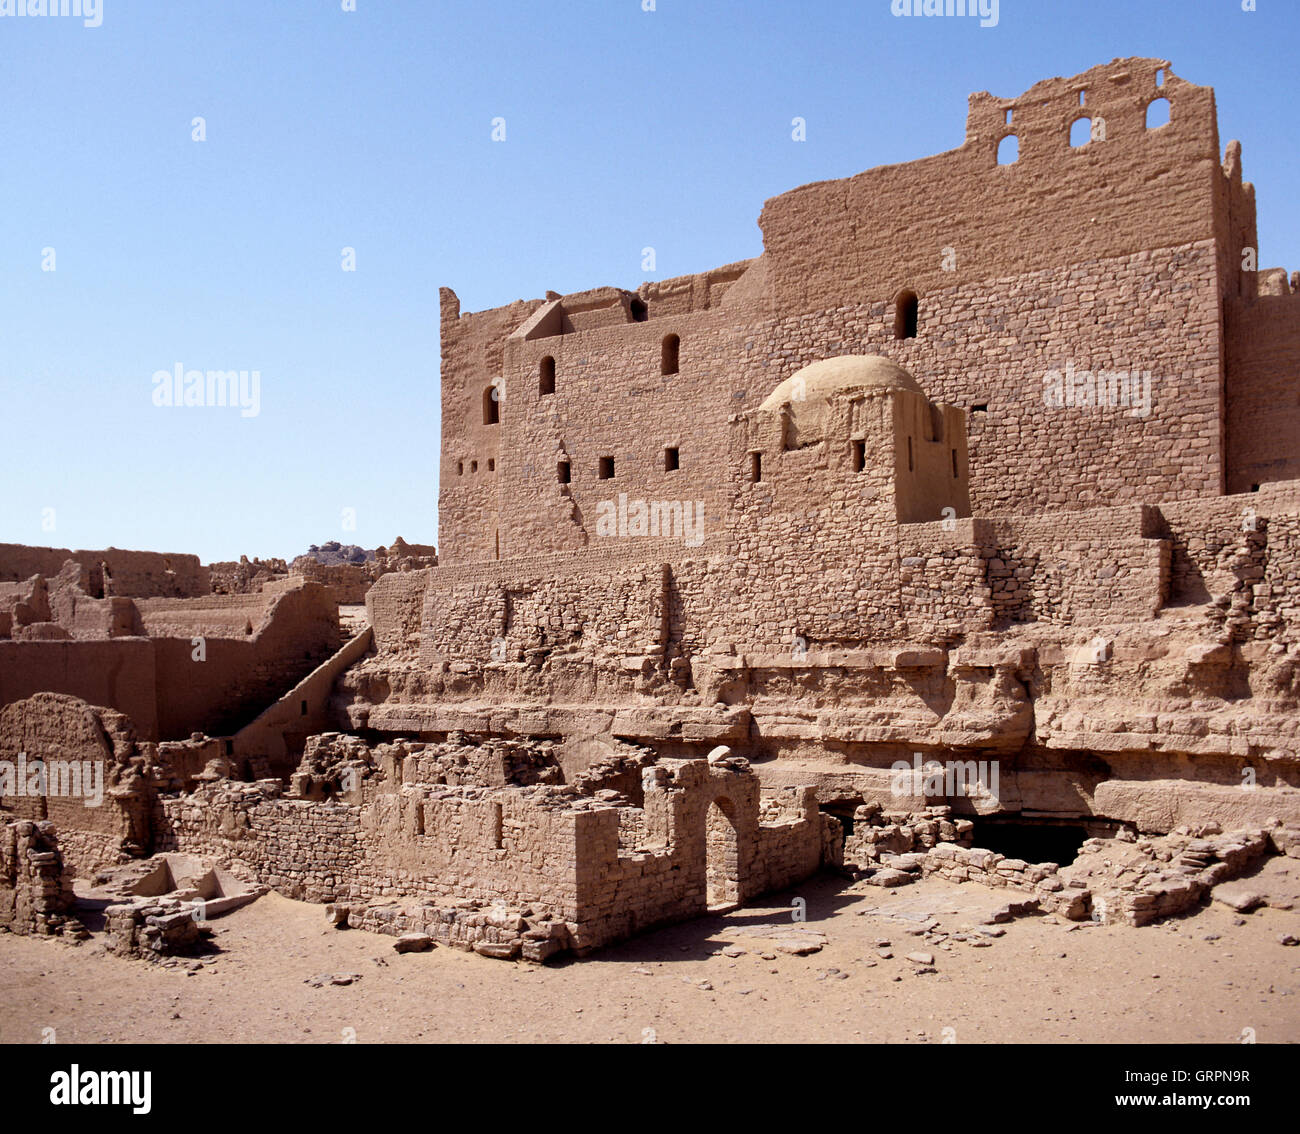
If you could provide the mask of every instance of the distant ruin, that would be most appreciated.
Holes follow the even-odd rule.
[[[1258,269],[1254,197],[1235,141],[1220,150],[1213,91],[1175,76],[1167,60],[1129,58],[1035,85],[1017,98],[971,95],[965,143],[949,153],[797,188],[765,203],[762,256],[692,276],[532,299],[470,314],[443,288],[439,546],[394,544],[366,562],[246,561],[204,567],[192,556],[0,546],[0,761],[72,753],[109,767],[107,801],[93,810],[52,795],[0,794],[11,919],[27,931],[64,931],[67,880],[162,852],[194,856],[246,882],[328,905],[333,923],[422,937],[500,957],[545,961],[789,886],[826,867],[887,887],[931,874],[1007,888],[1018,908],[1145,923],[1184,909],[1267,854],[1300,855],[1300,275]],[[1000,832],[1071,837],[1082,858],[1034,861],[981,848]],[[1136,845],[1113,878],[1097,868],[1089,837]],[[929,765],[996,768],[994,777],[898,776]],[[138,952],[140,916],[126,912],[123,950]],[[20,850],[45,871],[18,870]]]

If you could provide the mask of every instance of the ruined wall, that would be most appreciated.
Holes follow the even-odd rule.
[[[194,597],[210,593],[211,587],[208,571],[194,555],[183,554],[124,551],[112,548],[94,551],[31,547],[13,544],[0,544],[0,581],[18,581],[39,573],[48,577],[57,575],[67,559],[82,565],[87,593],[95,597],[110,595],[125,597],[167,596],[172,597]]]
[[[200,729],[216,736],[242,726],[331,655],[340,646],[337,607],[326,587],[308,583],[276,596],[250,595],[208,596],[195,599],[101,600],[131,603],[149,637],[120,637],[109,640],[46,641],[0,641],[0,706],[43,691],[65,693],[127,713],[147,740],[183,738]]]
[[[57,835],[51,823],[21,820],[0,825],[0,926],[20,935],[47,935],[77,928],[76,923],[65,916],[73,901],[70,883],[64,873]]]
[[[220,596],[222,602],[236,604],[230,608],[196,610],[192,615],[176,607],[144,611],[145,622],[181,631],[181,637],[155,637],[159,737],[170,739],[184,737],[196,730],[219,736],[242,727],[334,653],[341,646],[337,606],[326,587],[309,582],[268,601],[259,596]],[[262,599],[264,612],[251,637],[206,636],[204,628],[227,625],[232,612],[237,623],[248,618],[240,602]],[[196,660],[195,637],[203,638],[201,660]]]
[[[0,761],[27,774],[0,778],[0,812],[32,820],[52,820],[59,833],[63,858],[71,872],[83,875],[128,855],[144,853],[150,841],[148,777],[153,755],[139,747],[133,722],[121,713],[61,694],[43,693],[0,709]],[[33,774],[40,767],[40,779]]]

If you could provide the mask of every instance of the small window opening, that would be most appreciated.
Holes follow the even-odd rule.
[[[852,444],[852,465],[854,473],[862,472],[865,467],[865,440],[855,440]]]
[[[913,444],[912,438],[909,436],[907,439],[908,465],[908,471],[910,472],[914,471]]]
[[[489,457],[488,464],[488,471],[491,472],[495,471],[495,459]]]
[[[457,470],[457,475],[464,475],[464,461],[458,461]]]
[[[1165,73],[1163,68],[1157,70],[1155,74],[1155,84],[1158,88],[1163,87],[1165,79]]]
[[[1084,116],[1074,120],[1070,129],[1070,144],[1072,148],[1080,148],[1086,145],[1091,139],[1092,123],[1090,118]]]
[[[471,473],[477,473],[478,469],[478,463],[476,459],[471,462]]]
[[[985,413],[988,409],[987,403],[976,403],[971,406],[971,412],[976,413]]]
[[[1013,108],[1009,107],[1005,109],[1004,124],[1011,124],[1013,120]]]
[[[639,298],[633,298],[630,303],[630,312],[635,322],[645,322],[648,318],[648,307],[645,301]]]
[[[485,389],[483,396],[483,421],[485,425],[499,424],[499,396],[498,387],[494,384]]]
[[[679,336],[673,334],[665,337],[662,342],[661,363],[661,372],[664,376],[679,373],[679,363],[680,341]]]
[[[613,456],[607,456],[599,458],[599,479],[604,480],[613,479],[615,475],[615,462]]]
[[[958,457],[957,451],[954,447],[951,451],[952,465],[952,474],[954,478],[959,478]]]
[[[1168,125],[1171,120],[1171,104],[1167,98],[1158,98],[1151,101],[1148,105],[1146,111],[1145,125],[1148,130],[1155,129]]]
[[[1016,134],[1008,134],[1002,138],[998,145],[997,152],[997,164],[1002,165],[1014,164],[1018,161],[1019,151],[1019,142]]]
[[[561,461],[557,463],[557,479],[559,484],[569,484],[571,481],[571,466],[569,461]]]
[[[1258,492],[1261,486],[1257,483],[1251,485],[1250,492],[1254,493]]]
[[[762,481],[762,455],[758,452],[754,452],[750,454],[750,481],[753,483],[758,483]]]
[[[908,289],[899,293],[896,303],[894,330],[896,340],[917,337],[918,299],[915,293]]]
[[[679,470],[679,449],[675,447],[669,447],[664,449],[664,470],[668,472]]]
[[[234,741],[229,739],[225,741],[225,753],[228,757],[234,754]]]
[[[300,715],[304,716],[308,715],[308,704],[307,700],[302,700],[300,704]]]
[[[554,357],[546,356],[541,361],[539,368],[539,395],[544,396],[554,394],[555,390],[556,367]]]
[[[1078,93],[1078,105],[1082,107],[1086,102],[1086,92],[1082,88]]]

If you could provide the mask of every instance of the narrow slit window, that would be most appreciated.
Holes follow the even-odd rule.
[[[952,465],[952,473],[954,478],[959,478],[958,456],[957,451],[954,447],[951,451]]]
[[[664,471],[669,472],[678,470],[680,466],[679,450],[675,447],[669,447],[664,449]]]
[[[495,459],[491,458],[488,461],[488,472],[495,472]]]
[[[680,337],[674,333],[665,337],[662,342],[661,357],[661,373],[666,376],[679,373]]]
[[[762,481],[762,455],[758,452],[754,452],[750,454],[750,479],[751,483],[758,483]]]
[[[483,395],[483,421],[485,425],[499,424],[499,392],[495,384],[486,388]]]
[[[557,479],[559,484],[569,484],[571,481],[571,464],[567,461],[561,461],[557,463]]]
[[[539,395],[544,396],[554,394],[556,386],[556,369],[555,358],[546,355],[541,361],[539,368]]]
[[[902,339],[913,338],[917,336],[918,311],[918,298],[916,294],[908,289],[898,294],[896,305],[894,331],[896,339]]]
[[[457,471],[457,475],[464,475],[464,461],[458,461]]]
[[[302,700],[300,704],[300,715],[304,716],[308,715],[308,704],[307,700]]]
[[[914,471],[913,442],[910,436],[907,439],[908,471],[910,472]]]
[[[852,444],[852,466],[855,473],[862,472],[865,467],[865,440],[855,440]]]

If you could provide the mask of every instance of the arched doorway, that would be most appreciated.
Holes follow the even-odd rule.
[[[738,837],[734,819],[735,809],[731,801],[725,797],[718,797],[708,807],[706,822],[706,898],[709,909],[735,906],[740,902],[740,870]]]

